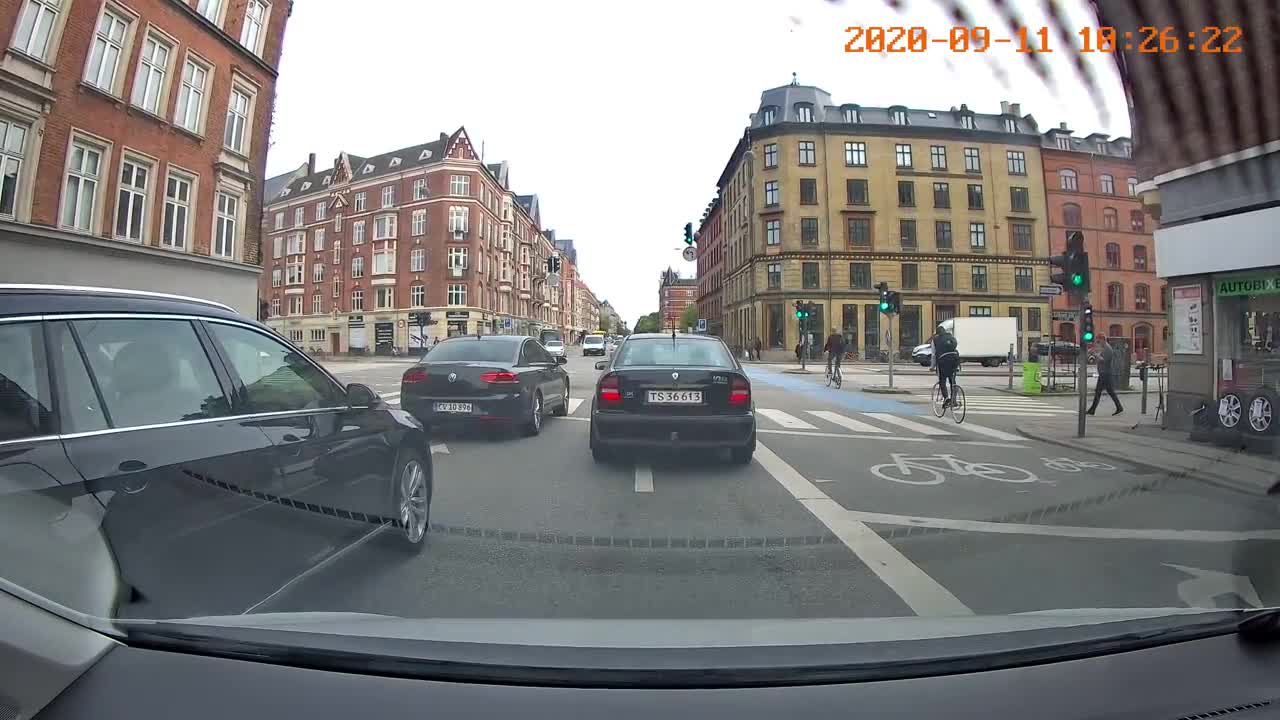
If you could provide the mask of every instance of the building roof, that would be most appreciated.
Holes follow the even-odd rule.
[[[268,203],[276,197],[279,193],[283,189],[296,179],[303,177],[307,174],[308,167],[308,163],[304,162],[298,167],[285,173],[266,179],[263,184],[263,197],[266,198]]]
[[[1125,159],[1132,159],[1132,141],[1127,137],[1109,138],[1108,134],[1095,132],[1083,138],[1074,137],[1072,132],[1063,121],[1057,128],[1050,129],[1041,135],[1041,148],[1063,151],[1072,151]],[[1069,149],[1059,146],[1059,139],[1066,139],[1070,144]]]
[[[366,158],[361,156],[346,154],[351,174],[351,181],[356,182],[368,180],[439,162],[444,158],[444,152],[451,136],[442,132],[437,140],[417,144]],[[325,186],[325,178],[332,178],[336,168],[328,167],[311,174],[295,178],[283,189],[268,197],[267,204],[278,202],[289,196],[311,192]]]

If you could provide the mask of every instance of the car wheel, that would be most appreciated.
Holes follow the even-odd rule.
[[[564,389],[561,403],[552,414],[558,417],[563,417],[568,415],[569,397],[569,393],[570,387],[567,378],[564,383]]]
[[[1215,417],[1217,426],[1225,430],[1236,432],[1241,430],[1240,424],[1246,413],[1246,407],[1243,399],[1238,393],[1231,392],[1221,395]]]
[[[432,497],[431,470],[416,450],[406,449],[401,450],[401,458],[394,476],[394,513],[401,536],[401,547],[412,552],[420,552],[425,548],[430,522],[430,508]]]
[[[1249,399],[1246,408],[1244,428],[1250,433],[1257,436],[1270,436],[1276,434],[1277,413],[1280,413],[1280,396],[1275,392],[1268,389],[1261,389],[1253,394]]]
[[[524,426],[524,434],[527,436],[537,436],[542,430],[543,399],[540,392],[535,392],[532,399],[530,409],[530,414]]]

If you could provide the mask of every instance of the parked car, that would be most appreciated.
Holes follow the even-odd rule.
[[[599,355],[604,356],[607,352],[607,345],[604,337],[600,335],[588,335],[583,338],[582,347],[583,356],[594,355]]]
[[[912,352],[912,360],[925,367],[931,367],[933,352],[931,343],[925,343],[915,347]]]
[[[620,450],[645,450],[666,452],[679,449],[728,450],[732,463],[749,464],[756,446],[756,429],[751,384],[742,367],[721,339],[713,336],[686,334],[675,336],[657,333],[632,335],[624,339],[611,359],[597,361],[596,368],[605,372],[598,378],[591,406],[589,441],[594,461],[607,462]]]
[[[469,423],[505,423],[520,427],[528,435],[539,435],[546,412],[560,416],[567,415],[571,381],[562,366],[568,360],[563,354],[553,355],[533,337],[500,335],[456,337],[442,342],[430,353],[402,374],[400,406],[428,427]]]

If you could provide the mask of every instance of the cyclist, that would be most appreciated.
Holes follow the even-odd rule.
[[[944,401],[943,408],[950,406],[956,383],[955,376],[959,366],[959,358],[956,338],[947,331],[943,325],[939,324],[934,335],[930,340],[933,365],[938,375],[941,392]]]
[[[827,339],[823,350],[828,353],[827,360],[827,374],[831,375],[834,360],[834,366],[839,369],[845,349],[845,343],[843,335],[839,333],[838,328],[832,328],[831,333]]]

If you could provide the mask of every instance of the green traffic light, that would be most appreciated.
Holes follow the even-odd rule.
[[[887,302],[881,302],[880,304],[880,308],[882,311],[890,309],[889,308],[889,303]]]
[[[1084,281],[1084,276],[1078,273],[1071,276],[1071,284],[1075,286],[1082,286]]]
[[[1089,342],[1093,341],[1094,337],[1094,333],[1086,331],[1083,336],[1084,341]]]

